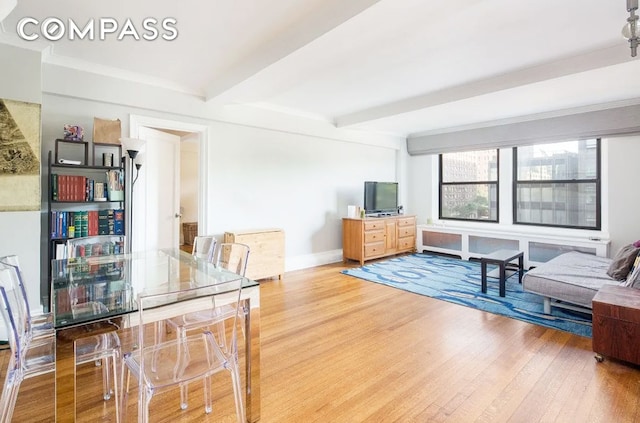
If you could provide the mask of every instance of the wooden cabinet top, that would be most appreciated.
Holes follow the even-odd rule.
[[[617,306],[627,308],[640,310],[640,289],[615,285],[603,285],[596,294],[593,299],[593,303],[597,303]]]
[[[360,217],[354,218],[344,217],[343,220],[365,221],[374,221],[388,219],[398,219],[415,218],[415,215],[396,215],[392,216],[388,216],[372,217],[358,218]]]
[[[240,235],[257,234],[262,233],[277,232],[281,232],[284,230],[277,228],[269,228],[267,229],[249,229],[234,231],[227,231],[225,232],[229,234]]]

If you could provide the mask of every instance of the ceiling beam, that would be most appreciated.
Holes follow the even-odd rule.
[[[280,60],[352,18],[381,0],[351,0],[346,2],[342,0],[326,0],[322,2],[322,8],[307,19],[299,21],[280,32],[278,36],[269,42],[262,45],[258,51],[254,51],[252,55],[237,63],[228,69],[222,74],[216,75],[205,91],[207,101],[217,99],[231,89],[264,69]]]
[[[621,48],[619,43],[605,48],[523,69],[489,78],[483,79],[386,104],[344,115],[335,118],[335,126],[340,127],[346,127],[440,105],[512,88],[531,84],[634,60],[628,53],[627,49]]]

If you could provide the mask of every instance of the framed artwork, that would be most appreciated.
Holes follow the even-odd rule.
[[[40,210],[41,206],[40,183],[40,133],[41,105],[37,104],[5,99],[0,99],[0,211],[23,211]]]

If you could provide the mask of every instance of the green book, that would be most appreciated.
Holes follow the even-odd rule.
[[[81,214],[81,236],[83,237],[87,237],[88,235],[88,211],[82,211]]]
[[[51,177],[52,177],[51,181],[52,187],[51,185],[52,196],[52,200],[57,202],[58,198],[58,175],[56,174],[52,174]]]

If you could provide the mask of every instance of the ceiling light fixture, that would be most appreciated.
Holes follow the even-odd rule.
[[[630,14],[627,20],[627,24],[625,24],[622,30],[622,34],[629,42],[631,50],[631,56],[635,57],[637,53],[637,48],[640,42],[640,38],[638,32],[638,21],[639,17],[635,13],[638,8],[638,0],[627,0],[627,10]]]

